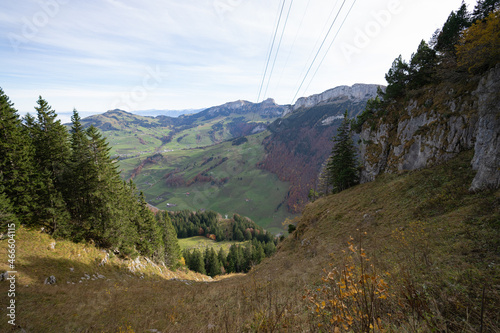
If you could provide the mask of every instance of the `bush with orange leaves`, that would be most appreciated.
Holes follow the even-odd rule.
[[[359,248],[352,243],[352,237],[347,251],[343,250],[343,263],[339,268],[330,264],[330,271],[324,270],[326,275],[322,277],[323,284],[311,290],[307,289],[303,298],[309,303],[308,307],[311,315],[312,331],[323,330],[330,332],[384,332],[384,319],[388,319],[390,315],[385,309],[384,302],[388,301],[393,295],[389,292],[389,287],[384,279],[389,273],[379,274],[359,243]]]

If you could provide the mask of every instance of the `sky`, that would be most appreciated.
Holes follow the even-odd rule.
[[[19,1],[2,1],[0,5],[0,85],[21,115],[33,111],[40,94],[58,112],[69,112],[75,108],[81,112],[98,113],[117,108],[129,111],[151,109],[194,109],[210,107],[241,99],[256,102],[272,97],[278,104],[292,104],[300,97],[319,93],[337,86],[361,83],[386,85],[384,75],[399,54],[408,61],[422,39],[428,41],[435,30],[441,28],[451,11],[459,8],[461,0],[177,0],[23,0]],[[471,11],[477,1],[469,0],[466,3]]]

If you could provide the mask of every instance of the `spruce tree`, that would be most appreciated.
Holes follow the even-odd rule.
[[[5,187],[0,184],[0,232],[4,233],[7,232],[9,225],[14,224],[16,229],[19,225],[19,221],[15,213],[12,205],[8,197],[4,192]],[[2,180],[1,173],[0,175],[0,181]]]
[[[38,106],[34,107],[37,112],[37,118],[33,128],[32,127],[33,142],[35,149],[35,161],[41,171],[47,170],[57,190],[61,191],[63,187],[63,179],[67,166],[70,155],[70,149],[67,130],[62,124],[60,120],[57,120],[57,115],[48,103],[40,96],[37,102]]]
[[[23,223],[30,223],[32,220],[32,212],[34,211],[36,195],[34,189],[32,178],[34,176],[31,140],[24,128],[15,108],[1,88],[0,89],[0,173],[1,181],[0,186],[4,187],[5,195],[12,206],[12,210]]]
[[[70,151],[67,132],[65,128],[57,118],[56,113],[40,95],[35,108],[37,115],[36,119],[28,115],[25,119],[25,124],[27,132],[33,141],[35,174],[33,178],[36,194],[36,203],[37,207],[34,218],[37,219],[37,224],[45,226],[52,232],[58,233],[61,236],[67,236],[69,229],[69,223],[70,217],[62,193],[64,186],[64,175],[65,175]]]
[[[161,221],[160,226],[163,232],[163,240],[165,248],[165,262],[168,266],[173,267],[177,267],[180,259],[180,248],[175,230],[167,213],[165,213]]]
[[[334,146],[332,150],[330,162],[328,164],[327,169],[330,175],[330,181],[333,188],[333,192],[339,192],[348,188],[358,183],[357,157],[353,141],[351,137],[350,122],[347,110],[344,115],[344,119],[338,130],[337,135],[333,138]]]
[[[73,109],[72,126],[70,131],[71,153],[67,175],[66,184],[65,195],[73,219],[77,225],[76,227],[81,228],[84,222],[92,212],[93,208],[90,204],[90,197],[91,187],[95,182],[96,170],[92,162],[89,144],[89,140],[85,131],[80,121],[81,119],[76,109]]]

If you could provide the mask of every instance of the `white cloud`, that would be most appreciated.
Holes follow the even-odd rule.
[[[5,32],[0,38],[0,74],[2,87],[20,110],[31,110],[38,95],[42,94],[57,110],[69,111],[74,107],[87,110],[105,111],[116,97],[130,92],[144,81],[145,68],[160,68],[169,75],[141,103],[141,108],[199,108],[242,98],[254,101],[257,96],[281,0],[198,0],[184,1],[172,0],[158,1],[116,0],[96,1],[27,0],[20,2],[6,2],[0,16],[0,29]],[[347,60],[339,47],[343,44],[353,43],[357,31],[363,31],[374,18],[373,14],[387,9],[392,0],[362,1],[358,0],[323,64],[311,83],[309,76],[300,95],[317,93],[338,85],[358,83],[384,83],[384,75],[394,58],[401,54],[407,58],[414,52],[421,39],[428,40],[435,29],[441,27],[450,12],[460,6],[461,0],[426,0],[420,1],[400,0],[401,12],[390,17],[390,22],[370,38],[369,43]],[[295,0],[292,9],[266,97],[273,97],[280,103],[290,103],[317,48],[330,24],[327,20],[333,8],[339,8],[342,1],[316,0]],[[325,46],[331,41],[353,0],[348,0]],[[25,38],[15,51],[8,37],[14,35]],[[46,9],[49,2],[60,6]],[[290,1],[286,0],[285,14]],[[324,56],[320,53],[318,61]]]

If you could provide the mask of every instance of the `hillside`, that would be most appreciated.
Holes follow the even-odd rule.
[[[343,118],[343,114],[347,110],[351,118],[355,118],[365,109],[368,99],[376,97],[379,85],[356,84],[351,87],[341,86],[307,98],[300,98],[293,107],[293,111],[284,117],[273,122],[269,127],[271,135],[264,140],[266,154],[259,163],[259,167],[277,175],[279,179],[291,183],[286,203],[288,211],[294,213],[299,213],[308,201],[307,196],[310,189],[315,189],[319,173],[322,165],[330,155],[333,145],[332,138],[337,133],[337,129]]]
[[[244,101],[231,102],[204,110],[198,113],[174,118],[164,116],[140,117],[117,109],[81,121],[86,126],[93,125],[99,127],[108,138],[115,156],[119,158],[122,175],[125,179],[132,178],[140,190],[144,191],[147,201],[160,209],[177,210],[187,209],[196,210],[202,208],[215,210],[222,214],[238,213],[250,217],[262,226],[278,233],[283,231],[282,222],[300,212],[307,202],[307,194],[310,188],[314,188],[321,166],[329,155],[333,144],[331,140],[346,108],[352,118],[362,113],[368,99],[376,96],[378,85],[357,84],[351,87],[345,86],[334,88],[319,94],[299,99],[294,106],[279,106],[271,99],[257,104]],[[240,137],[241,141],[230,141]]]
[[[373,181],[308,204],[301,218],[298,221],[297,231],[280,245],[276,256],[267,259],[248,274],[212,283],[143,279],[105,272],[98,266],[102,256],[95,252],[98,259],[84,263],[78,254],[86,253],[81,248],[67,251],[63,243],[55,243],[60,257],[47,260],[51,241],[44,235],[38,240],[39,231],[28,231],[19,240],[18,325],[29,332],[142,332],[156,329],[158,332],[287,331],[289,332],[317,331],[320,325],[328,325],[324,311],[333,294],[313,296],[330,279],[321,280],[333,267],[343,267],[347,255],[359,253],[361,246],[376,270],[374,277],[379,282],[382,277],[388,286],[385,298],[377,298],[377,316],[380,315],[381,325],[390,332],[458,331],[479,332],[482,311],[483,332],[496,332],[500,327],[497,308],[500,306],[499,238],[500,239],[500,191],[467,192],[468,185],[475,175],[469,163],[472,153],[470,150],[446,162],[443,165],[400,175],[382,175]],[[93,274],[95,271],[106,276],[106,279],[77,283],[83,273]],[[57,277],[57,285],[43,285],[43,280],[50,274]],[[359,276],[359,256],[354,255],[352,274]],[[76,285],[65,283],[75,266]],[[5,303],[7,283],[1,281],[1,298]],[[354,304],[355,298],[347,295],[341,299],[345,304]],[[5,257],[6,239],[1,241],[2,256]],[[353,316],[352,325],[359,325],[359,317]],[[348,249],[351,241],[353,251],[357,247],[356,253]]]
[[[132,176],[139,189],[144,191],[147,201],[154,206],[161,209],[175,211],[187,209],[194,211],[201,209],[214,210],[223,215],[231,216],[236,213],[249,217],[263,227],[275,233],[283,232],[282,222],[293,215],[286,211],[285,203],[290,185],[271,173],[257,168],[257,164],[265,153],[262,143],[268,133],[263,132],[258,134],[245,137],[246,141],[241,143],[230,141],[204,148],[176,150],[147,157],[121,160],[122,176],[128,178]]]

